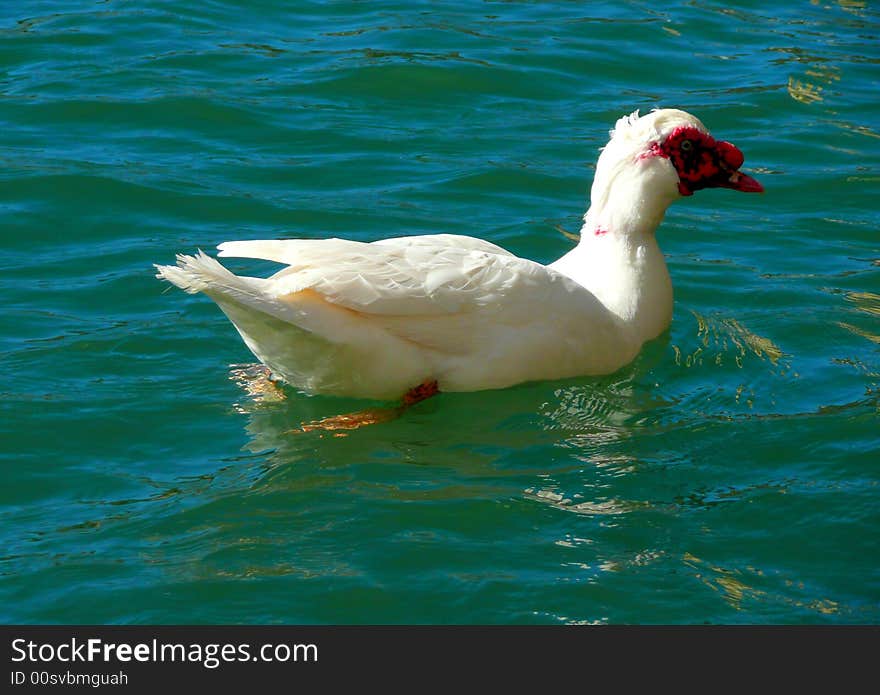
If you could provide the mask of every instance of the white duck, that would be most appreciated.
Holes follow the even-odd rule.
[[[177,266],[157,266],[158,276],[191,293],[204,292],[216,302],[239,331],[247,346],[273,373],[306,392],[380,399],[417,400],[438,391],[471,391],[505,387],[525,381],[611,373],[633,360],[645,342],[658,336],[670,325],[673,287],[654,233],[670,203],[703,187],[723,187],[746,192],[762,192],[760,183],[739,171],[744,155],[730,143],[715,140],[697,118],[680,110],[664,109],[639,117],[637,112],[619,120],[600,156],[578,246],[548,267],[516,256],[488,241],[448,234],[394,238],[368,243],[338,239],[233,241],[219,244],[220,256],[271,260],[288,266],[267,279],[236,276],[207,254],[177,255]]]

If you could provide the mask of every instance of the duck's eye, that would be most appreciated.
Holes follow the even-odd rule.
[[[685,152],[689,151],[693,148],[693,144],[691,140],[685,138],[680,144],[680,149]]]

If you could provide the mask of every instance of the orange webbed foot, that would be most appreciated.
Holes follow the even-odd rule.
[[[406,409],[439,393],[438,381],[434,380],[426,381],[411,389],[403,397],[400,406],[391,408],[373,408],[346,414],[332,416],[308,423],[302,423],[300,430],[291,430],[291,433],[304,433],[316,431],[334,432],[336,436],[345,436],[344,430],[353,430],[370,425],[391,421],[401,415]]]

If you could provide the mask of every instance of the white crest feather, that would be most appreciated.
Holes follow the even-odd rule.
[[[630,114],[623,116],[617,120],[613,129],[609,131],[609,137],[613,138],[618,134],[632,127],[639,119],[639,109],[637,109]]]

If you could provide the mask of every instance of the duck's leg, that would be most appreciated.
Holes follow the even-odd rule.
[[[440,393],[437,380],[428,380],[411,389],[403,396],[402,403],[402,408],[406,408]]]
[[[302,424],[300,430],[291,430],[290,433],[321,431],[337,432],[337,436],[345,436],[341,430],[351,430],[392,420],[399,416],[408,408],[439,393],[437,380],[430,380],[422,383],[411,389],[403,396],[401,405],[390,408],[373,408],[346,414],[328,417],[320,420]]]

